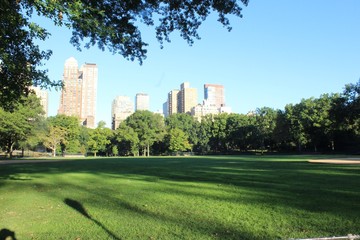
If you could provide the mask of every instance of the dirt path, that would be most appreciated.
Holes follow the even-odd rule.
[[[308,162],[313,163],[319,163],[336,164],[360,164],[360,158],[344,158],[342,159],[313,159],[308,161]]]
[[[341,159],[314,159],[307,161],[310,163],[317,163],[336,164],[360,164],[360,158],[345,158]],[[37,160],[31,159],[33,160],[0,160],[0,165],[13,164],[17,164],[36,163],[41,163],[56,162],[69,161],[67,160],[58,159],[50,160]]]
[[[62,160],[56,159],[58,160],[0,160],[0,165],[13,164],[18,164],[35,163],[40,163],[51,162],[55,162],[68,161],[66,160]]]

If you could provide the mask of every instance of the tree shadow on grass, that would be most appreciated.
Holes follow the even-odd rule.
[[[177,226],[181,226],[187,229],[191,229],[192,233],[196,232],[206,234],[211,240],[212,238],[219,239],[241,239],[245,240],[249,239],[253,240],[264,239],[263,237],[253,235],[253,233],[249,232],[244,229],[235,228],[232,226],[227,226],[222,223],[217,223],[209,219],[198,217],[192,216],[193,221],[188,221],[189,216],[190,215],[186,214],[180,217],[177,214],[173,215],[169,213],[164,213],[162,214],[153,212],[140,207],[138,204],[129,202],[124,200],[120,200],[122,201],[117,201],[118,206],[127,210],[138,214],[145,217],[149,217],[152,219],[156,219],[168,224],[168,223],[173,224]]]
[[[80,202],[77,201],[72,199],[66,198],[65,200],[64,198],[64,203],[70,207],[75,210],[82,215],[93,222],[100,227],[110,236],[114,239],[116,240],[120,240],[122,238],[117,237],[115,234],[105,227],[102,223],[95,219],[90,216],[89,214]],[[0,239],[1,240],[1,237]]]
[[[360,166],[344,166],[309,164],[303,158],[255,157],[223,157],[165,158],[101,158],[95,159],[53,163],[4,166],[0,171],[0,185],[12,183],[24,176],[37,177],[44,177],[48,174],[79,173],[102,175],[106,177],[149,182],[153,186],[167,182],[168,186],[164,188],[155,188],[157,192],[164,192],[169,194],[195,197],[206,199],[221,200],[227,202],[265,206],[270,208],[306,211],[306,216],[311,217],[315,214],[330,213],[338,218],[330,222],[338,224],[339,219],[356,219],[360,210],[360,206],[358,202],[360,191],[358,183]],[[128,210],[166,222],[169,221],[189,227],[174,217],[153,213],[134,203],[114,198],[110,198],[112,202]],[[115,239],[119,239],[98,221],[92,218],[80,203],[71,199],[64,199],[65,203],[88,219],[94,222]],[[230,239],[234,239],[233,236],[238,236],[242,239],[254,239],[252,232],[238,231],[219,224],[217,230],[209,232],[222,232]],[[189,183],[196,185],[202,182],[201,188],[212,188],[216,193],[224,191],[224,195],[211,195],[189,189]],[[206,224],[201,224],[205,219],[194,219],[197,223],[194,227],[207,234],[210,230],[205,226],[212,226],[216,222],[210,221]],[[331,230],[324,228],[323,232],[334,233],[356,229],[355,224],[349,223],[344,227],[339,226],[339,230]],[[97,194],[103,197],[111,197],[109,189]],[[29,185],[32,181],[16,181],[16,184]],[[79,186],[71,184],[67,187],[79,190]],[[102,198],[100,198],[92,204],[101,204]],[[82,190],[87,191],[92,188],[86,187]],[[151,187],[149,193],[155,190]],[[299,224],[294,219],[294,225]],[[301,224],[296,229],[302,228]],[[61,187],[65,188],[64,182]]]
[[[16,240],[15,234],[16,233],[8,229],[3,228],[5,229],[1,229],[0,232],[0,240]]]

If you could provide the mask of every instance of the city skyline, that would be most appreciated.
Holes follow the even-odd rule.
[[[225,99],[224,86],[217,84],[210,84],[208,83],[204,84],[204,97],[202,103],[199,102],[196,88],[191,88],[189,82],[184,82],[180,84],[180,90],[174,89],[169,92],[167,100],[163,105],[163,111],[151,111],[157,113],[161,113],[165,117],[177,113],[186,113],[192,115],[199,121],[202,117],[208,114],[217,114],[225,112],[231,113],[231,108],[225,106]],[[149,110],[150,96],[146,93],[137,93],[135,96],[135,101],[133,102],[130,96],[120,95],[113,100],[111,106],[111,129],[115,130],[119,125],[123,121],[133,113],[139,110]]]
[[[222,84],[226,87],[226,104],[231,106],[233,112],[246,114],[248,112],[264,106],[283,110],[286,104],[297,103],[303,98],[318,97],[322,94],[342,92],[345,84],[356,82],[360,76],[360,61],[358,57],[360,50],[360,34],[356,27],[360,24],[360,2],[353,0],[331,3],[324,0],[315,1],[303,0],[270,2],[250,1],[249,6],[243,9],[243,19],[231,18],[232,32],[227,32],[216,20],[216,16],[211,15],[199,29],[200,40],[196,40],[191,48],[175,31],[170,37],[172,43],[164,43],[164,48],[160,49],[152,28],[141,29],[143,40],[149,43],[147,57],[141,66],[137,61],[128,61],[119,56],[93,47],[79,52],[69,43],[71,31],[65,28],[55,27],[50,21],[41,19],[41,24],[47,28],[52,36],[44,42],[38,42],[42,49],[53,49],[53,54],[44,67],[49,69],[49,77],[53,80],[61,80],[63,63],[69,56],[73,56],[80,62],[95,62],[99,68],[99,78],[97,112],[97,121],[104,120],[109,128],[111,124],[111,108],[108,107],[117,95],[135,96],[138,92],[146,92],[151,96],[150,111],[162,110],[162,105],[167,99],[168,91],[187,81],[200,92],[205,82]],[[60,93],[53,89],[49,94],[49,116],[56,115]]]
[[[64,87],[59,102],[58,114],[62,114],[79,117],[80,123],[90,128],[95,128],[96,102],[97,91],[98,71],[96,63],[84,63],[79,70],[78,62],[73,56],[66,60],[64,65],[63,80]],[[161,113],[166,116],[176,113],[186,113],[195,117],[199,120],[207,114],[217,114],[223,112],[220,108],[225,107],[225,94],[223,85],[208,83],[204,84],[203,104],[199,103],[198,96],[198,89],[190,87],[190,82],[184,82],[180,84],[180,90],[174,89],[169,92],[165,110],[156,112]],[[111,127],[114,131],[119,125],[123,121],[133,113],[139,110],[150,110],[150,96],[146,93],[136,93],[133,103],[129,96],[118,96],[112,101],[111,108]],[[39,92],[39,96],[43,101],[42,105],[47,109],[44,100],[48,101]]]
[[[96,112],[97,78],[98,69],[96,63],[84,63],[79,70],[78,62],[73,56],[65,60],[63,78],[64,87],[61,94],[59,103],[58,114],[64,114],[70,116],[78,116],[81,124],[94,129],[97,125],[94,118]],[[224,85],[208,83],[204,84],[204,93],[202,103],[198,100],[198,89],[190,87],[190,82],[184,82],[180,84],[180,90],[174,89],[169,92],[167,100],[164,104],[163,108],[151,112],[161,113],[166,116],[176,113],[186,113],[194,116],[199,119],[207,114],[217,114],[223,112],[232,112],[230,111],[221,111],[220,108],[225,106],[225,100]],[[117,96],[111,103],[111,129],[115,130],[121,122],[137,110],[150,110],[150,96],[146,93],[136,93],[133,103],[130,97],[121,95]],[[48,94],[46,90],[42,90],[41,95],[38,93],[47,116],[47,112],[48,98],[44,99],[45,93]],[[194,108],[201,106],[202,108],[206,105],[207,110],[200,109],[201,113]],[[174,101],[174,107],[168,104]],[[207,109],[210,105],[215,108]],[[166,103],[166,111],[163,110]],[[173,107],[175,111],[170,111]]]

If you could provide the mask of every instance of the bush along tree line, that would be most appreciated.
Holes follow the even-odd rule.
[[[283,110],[278,110],[267,107],[258,108],[253,112],[246,114],[232,114],[206,115],[200,122],[187,114],[174,114],[164,118],[159,114],[148,111],[137,111],[120,124],[117,129],[113,131],[105,127],[105,123],[101,121],[96,129],[89,129],[79,125],[79,120],[75,117],[59,115],[43,119],[39,100],[33,95],[29,95],[9,110],[0,109],[0,145],[10,158],[14,149],[34,149],[40,146],[45,147],[52,155],[68,153],[79,153],[97,156],[142,156],[171,154],[181,152],[192,152],[198,154],[207,154],[218,153],[224,154],[253,151],[268,152],[328,152],[359,153],[360,145],[360,79],[357,83],[346,85],[342,93],[330,94],[324,94],[317,98],[302,99],[298,104],[287,104]]]

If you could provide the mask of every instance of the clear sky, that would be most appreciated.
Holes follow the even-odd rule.
[[[290,0],[265,1],[261,0],[250,0],[249,6],[243,8],[243,19],[231,18],[232,31],[228,32],[216,19],[215,15],[209,17],[199,30],[201,40],[196,41],[191,47],[175,32],[171,35],[172,43],[165,43],[164,48],[160,50],[160,44],[156,41],[154,29],[149,28],[142,31],[144,41],[149,43],[148,56],[141,67],[138,62],[126,61],[122,56],[100,51],[96,47],[80,52],[70,44],[71,30],[55,27],[48,21],[41,20],[40,24],[49,29],[52,35],[46,42],[39,42],[41,49],[53,49],[53,55],[46,65],[51,79],[61,80],[65,61],[68,57],[75,57],[80,65],[86,63],[97,63],[99,71],[96,121],[104,120],[111,127],[111,103],[116,96],[125,95],[135,99],[135,94],[141,92],[150,94],[150,110],[154,111],[161,110],[169,91],[179,88],[182,82],[190,82],[190,86],[198,89],[199,103],[203,101],[203,84],[208,83],[224,85],[227,105],[236,113],[246,113],[259,107],[270,107],[283,110],[286,104],[300,102],[302,98],[317,97],[324,93],[342,92],[344,84],[357,82],[360,76],[360,1],[356,0]],[[52,90],[49,95],[49,116],[56,115],[59,106],[60,92]]]

